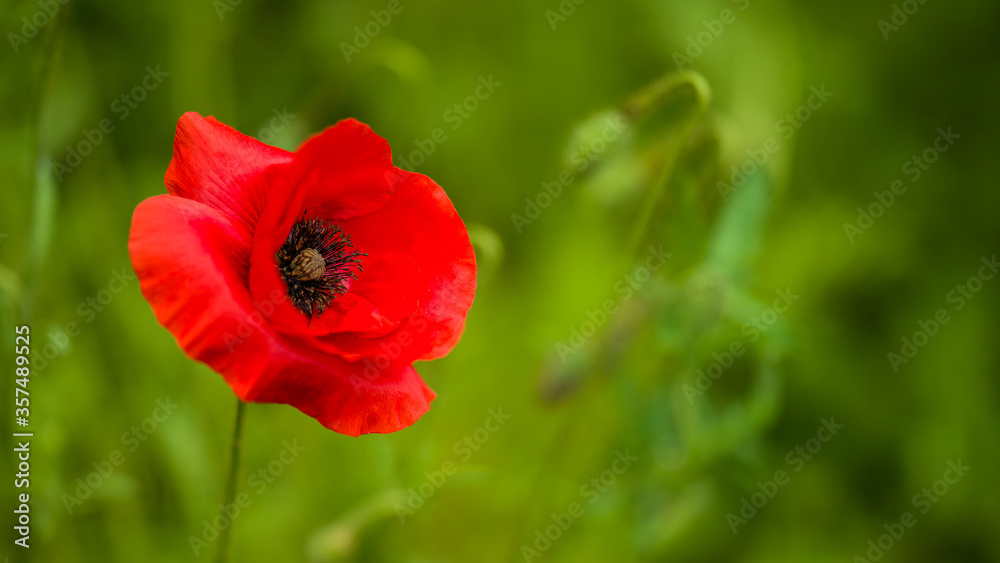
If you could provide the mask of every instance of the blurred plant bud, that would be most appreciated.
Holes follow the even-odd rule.
[[[503,240],[497,232],[488,226],[480,224],[470,224],[466,227],[476,255],[478,283],[482,284],[493,276],[503,263],[505,253]]]
[[[591,176],[606,162],[619,155],[627,153],[631,149],[633,138],[632,123],[620,109],[608,109],[583,120],[573,128],[562,155],[561,164],[572,176]]]
[[[374,524],[396,514],[396,506],[406,501],[406,492],[400,489],[393,489],[375,495],[327,526],[314,533],[307,545],[307,558],[312,563],[343,563],[354,560],[361,542],[362,534]]]

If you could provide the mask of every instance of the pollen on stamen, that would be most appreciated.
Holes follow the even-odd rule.
[[[357,279],[356,272],[362,272],[361,257],[368,254],[353,250],[350,235],[344,234],[340,227],[324,219],[303,217],[294,223],[285,242],[275,255],[277,266],[286,284],[289,298],[293,305],[309,318],[321,315],[336,297],[347,292],[347,279]]]

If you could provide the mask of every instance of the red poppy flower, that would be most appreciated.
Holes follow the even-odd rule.
[[[309,139],[294,153],[260,143],[211,118],[188,112],[179,119],[171,162],[164,178],[169,195],[157,195],[138,204],[133,217],[129,245],[131,259],[143,293],[157,317],[187,354],[219,372],[238,396],[247,401],[290,404],[337,432],[352,435],[392,432],[407,427],[427,411],[435,395],[422,380],[411,363],[445,356],[459,340],[475,291],[476,263],[466,228],[442,188],[426,176],[393,167],[389,144],[361,122],[349,118]]]

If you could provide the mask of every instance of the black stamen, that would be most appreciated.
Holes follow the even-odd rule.
[[[278,267],[286,284],[291,302],[308,317],[321,315],[333,299],[347,292],[346,278],[358,279],[353,270],[362,271],[360,257],[368,254],[352,250],[350,236],[343,233],[339,226],[318,218],[303,218],[295,222],[286,241],[275,255]]]

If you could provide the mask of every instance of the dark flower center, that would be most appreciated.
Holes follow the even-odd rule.
[[[286,284],[292,304],[310,318],[321,314],[334,298],[347,292],[346,282],[347,278],[357,279],[354,270],[362,271],[360,257],[368,255],[354,250],[349,235],[344,234],[339,226],[320,218],[303,218],[295,222],[285,242],[275,255],[277,265]]]

